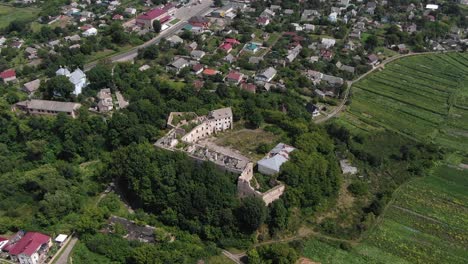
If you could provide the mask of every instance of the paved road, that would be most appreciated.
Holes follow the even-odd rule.
[[[70,242],[67,244],[65,249],[63,249],[63,251],[60,256],[55,262],[55,264],[67,264],[68,262],[69,256],[73,248],[78,240],[77,238],[72,238]]]
[[[340,103],[332,112],[325,116],[321,118],[314,120],[315,123],[322,123],[328,120],[336,115],[343,110],[346,103],[348,99],[352,85],[357,82],[364,78],[376,70],[384,68],[386,64],[387,64],[401,58],[411,56],[419,55],[424,54],[439,53],[441,52],[426,52],[422,53],[413,53],[396,55],[396,56],[389,58],[380,63],[378,66],[374,67],[369,71],[365,73],[359,77],[355,80],[351,81],[347,81],[347,89],[346,89],[344,97]]]
[[[186,25],[188,20],[193,16],[202,15],[206,15],[211,9],[212,0],[203,0],[201,4],[194,5],[188,4],[184,7],[178,9],[175,14],[174,17],[181,20],[178,23],[165,30],[152,39],[147,42],[128,51],[114,55],[105,59],[111,59],[112,62],[126,61],[133,60],[138,54],[138,50],[149,46],[158,43],[161,39],[169,37],[175,34]],[[83,70],[87,71],[91,69],[96,66],[99,61],[95,61],[85,65]]]
[[[245,253],[237,254],[230,253],[229,251],[223,250],[222,253],[231,260],[235,263],[240,264],[244,264],[241,260],[242,257],[246,256]]]

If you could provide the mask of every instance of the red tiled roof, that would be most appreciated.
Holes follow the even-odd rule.
[[[166,22],[171,19],[171,16],[169,15],[167,16],[166,16],[163,18],[159,19],[160,23],[162,23]]]
[[[207,68],[207,70],[206,68],[203,72],[204,75],[216,75],[217,73],[217,71],[216,70]]]
[[[16,75],[16,73],[14,69],[9,69],[7,70],[6,70],[0,73],[0,77],[1,79],[5,79],[13,77],[17,76]]]
[[[242,74],[238,72],[232,71],[227,75],[228,80],[229,79],[238,81],[242,78]]]
[[[144,20],[152,20],[166,13],[168,11],[159,8],[155,8],[138,16],[137,19]]]
[[[223,42],[231,44],[239,44],[241,43],[237,40],[232,38],[228,38]]]
[[[195,64],[192,68],[193,71],[197,72],[203,69],[205,67],[201,64]]]
[[[226,50],[224,51],[228,51],[232,49],[232,45],[228,43],[225,43],[221,45],[220,48],[221,49]]]
[[[1,237],[0,238],[0,242],[7,240],[9,239]]]
[[[124,17],[122,15],[118,14],[114,15],[113,18],[114,20],[118,19],[122,19]]]
[[[11,255],[15,255],[24,254],[29,256],[31,255],[39,249],[41,245],[48,243],[50,241],[50,237],[46,235],[40,233],[34,232],[27,232],[24,237],[23,237],[15,244],[13,246],[9,251],[10,256]]]

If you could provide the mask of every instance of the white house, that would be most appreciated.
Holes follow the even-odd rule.
[[[82,70],[78,68],[74,70],[71,74],[70,72],[67,68],[63,68],[61,67],[56,71],[56,75],[58,76],[62,75],[68,77],[70,82],[74,85],[75,89],[74,90],[74,94],[77,95],[81,94],[83,88],[87,86],[88,82],[85,74]]]
[[[97,35],[97,29],[93,27],[92,27],[88,29],[81,34],[85,37],[93,36]]]
[[[265,82],[270,82],[276,76],[277,72],[273,67],[269,67],[269,68],[262,72],[258,74],[257,75],[255,78],[256,81]]]

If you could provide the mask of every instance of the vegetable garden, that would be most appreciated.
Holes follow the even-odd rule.
[[[443,54],[422,55],[407,57],[385,66],[384,70],[371,74],[353,86],[352,104],[346,118],[348,120],[353,118],[375,127],[384,127],[423,141],[430,141],[447,148],[467,152],[468,146],[468,53],[447,53]]]

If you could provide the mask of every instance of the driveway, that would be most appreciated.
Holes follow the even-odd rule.
[[[67,247],[63,249],[61,254],[59,258],[56,260],[54,264],[67,264],[68,262],[69,256],[73,248],[78,240],[77,238],[72,238],[70,242],[65,246]]]

